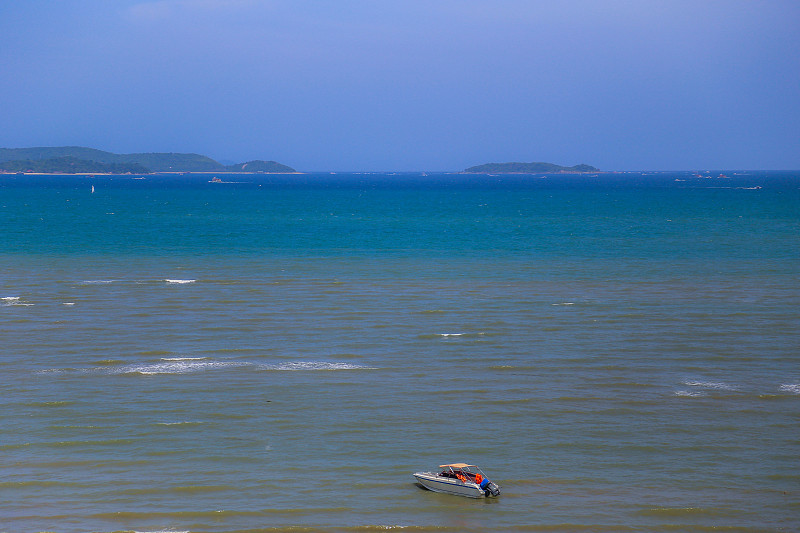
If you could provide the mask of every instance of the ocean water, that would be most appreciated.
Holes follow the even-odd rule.
[[[184,532],[355,531],[799,531],[800,514],[800,172],[714,172],[699,178],[692,173],[631,173],[590,176],[490,176],[398,174],[226,175],[223,183],[209,183],[210,176],[0,176],[0,532]],[[503,490],[497,499],[473,500],[424,491],[410,474],[455,460],[478,464]]]

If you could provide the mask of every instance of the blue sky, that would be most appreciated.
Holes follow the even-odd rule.
[[[586,163],[608,170],[672,169],[800,169],[800,2],[795,1],[375,0],[29,0],[0,2],[0,147],[80,145],[121,153],[164,151],[202,153],[221,160],[273,159],[300,169],[349,171],[456,170],[484,162],[544,161],[567,165]]]

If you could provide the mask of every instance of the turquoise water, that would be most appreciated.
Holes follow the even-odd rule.
[[[371,531],[390,527],[418,531],[796,531],[800,525],[800,431],[800,174],[751,172],[724,178],[699,178],[687,173],[556,176],[370,175],[226,176],[220,185],[199,176],[90,177],[0,176],[0,532],[171,531]],[[423,491],[410,474],[456,460],[477,463],[504,491],[499,499],[471,500]]]

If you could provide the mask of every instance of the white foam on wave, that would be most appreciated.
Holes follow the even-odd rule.
[[[779,390],[783,392],[787,392],[795,394],[800,394],[800,384],[784,384],[780,385]]]
[[[696,387],[705,389],[734,391],[738,389],[732,386],[725,383],[719,382],[693,381],[684,381],[683,384],[687,386]]]
[[[696,391],[679,390],[674,392],[675,396],[684,397],[701,397],[706,395],[702,392]]]
[[[64,373],[70,371],[67,369],[42,369],[44,370],[39,370],[34,373],[38,374],[55,374]]]
[[[216,361],[204,359],[193,359],[179,358],[176,360],[162,360],[157,363],[151,363],[127,365],[109,369],[109,373],[116,374],[140,374],[144,375],[167,374],[183,374],[204,371],[238,367],[251,365],[252,363],[232,361]]]
[[[575,305],[574,302],[563,302],[561,303],[554,303],[551,305],[556,306],[570,306]]]
[[[162,358],[157,361],[110,366],[87,368],[66,368],[41,370],[36,373],[71,373],[117,375],[154,375],[169,374],[174,375],[249,367],[259,370],[274,371],[329,371],[352,370],[372,370],[376,368],[351,363],[326,361],[292,361],[274,364],[259,364],[246,361],[224,360],[216,360],[206,357],[173,357],[171,358]]]
[[[350,363],[338,362],[310,361],[295,361],[278,364],[280,365],[269,365],[264,367],[265,369],[283,371],[321,371],[344,370],[355,370],[374,369],[374,368]]]
[[[196,282],[196,280],[194,279],[166,279],[164,280],[166,283],[173,284],[187,284]]]
[[[32,306],[35,304],[23,302],[20,297],[16,296],[10,296],[8,297],[0,297],[0,301],[2,301],[2,305],[7,306]]]
[[[443,339],[448,339],[452,338],[456,339],[463,338],[471,339],[484,337],[488,333],[484,332],[468,332],[464,333],[458,332],[460,333],[439,333],[422,335],[419,337],[423,338],[440,337]]]
[[[89,285],[94,284],[109,284],[114,283],[120,281],[118,280],[85,280],[80,282],[82,283],[80,284],[85,284]]]

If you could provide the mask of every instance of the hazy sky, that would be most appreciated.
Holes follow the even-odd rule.
[[[164,151],[202,153],[221,160],[273,159],[302,170],[457,170],[483,162],[544,161],[567,165],[587,163],[607,170],[733,168],[800,169],[800,1],[776,1],[403,0],[0,0],[0,147],[80,145],[121,153]]]

